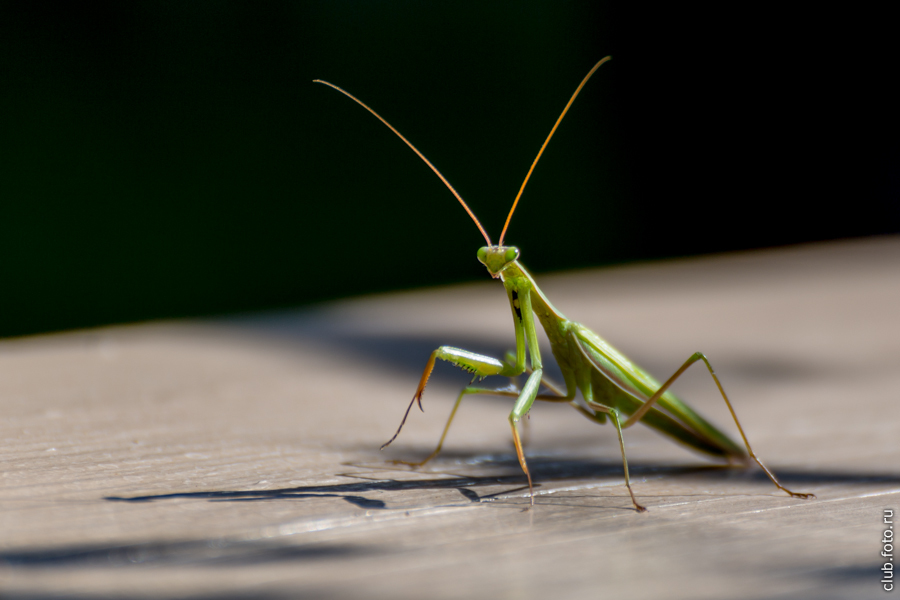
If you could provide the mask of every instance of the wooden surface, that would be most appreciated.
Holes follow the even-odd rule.
[[[710,356],[758,452],[789,486],[818,495],[813,501],[794,500],[777,491],[757,469],[721,468],[639,425],[625,432],[637,497],[650,511],[638,515],[626,495],[614,429],[592,424],[567,406],[537,405],[530,416],[527,453],[538,483],[536,505],[531,511],[505,419],[512,404],[506,399],[472,398],[464,403],[441,458],[417,471],[387,461],[423,457],[434,447],[456,393],[466,378],[448,365],[440,366],[424,397],[425,414],[414,411],[396,444],[382,453],[378,449],[395,431],[431,349],[445,343],[499,355],[514,343],[505,293],[497,282],[349,300],[308,310],[203,322],[152,323],[0,341],[0,596],[7,598],[628,598],[880,598],[882,509],[900,509],[900,418],[900,238],[878,238],[538,277],[545,292],[566,315],[589,326],[659,377],[667,377],[696,349]],[[674,390],[736,437],[708,374],[694,366]]]

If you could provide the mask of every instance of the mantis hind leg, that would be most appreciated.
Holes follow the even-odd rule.
[[[693,364],[700,360],[704,362],[731,414],[740,434],[749,455],[765,473],[775,486],[793,497],[804,499],[815,498],[815,494],[807,493],[796,493],[782,485],[775,476],[773,472],[769,470],[754,452],[732,405],[710,363],[706,356],[700,352],[696,352],[645,402],[643,406],[632,414],[621,427],[627,428],[637,422],[662,396],[677,378]]]

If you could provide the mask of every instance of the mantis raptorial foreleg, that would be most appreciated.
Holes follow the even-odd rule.
[[[394,436],[381,446],[382,450],[393,442],[399,434],[405,422],[414,403],[418,402],[420,410],[422,411],[421,398],[432,372],[437,359],[441,359],[472,373],[475,378],[483,378],[490,375],[501,375],[514,377],[524,372],[524,352],[520,353],[520,358],[516,364],[507,364],[491,357],[448,346],[442,346],[431,353],[415,393]],[[462,394],[457,402],[461,399]]]
[[[534,504],[534,498],[532,480],[527,464],[517,426],[519,420],[528,413],[536,398],[537,398],[543,372],[543,368],[537,368],[531,373],[508,418],[511,426],[517,456],[521,467],[527,476],[532,507]]]
[[[443,444],[458,409],[464,396],[469,394],[484,393],[494,393],[502,395],[514,395],[518,396],[518,391],[505,393],[501,390],[489,390],[471,386],[467,386],[461,391],[456,400],[443,430],[437,446],[434,451],[421,461],[411,461],[395,460],[394,463],[418,467],[422,466],[430,461],[438,455],[442,449]]]
[[[529,374],[529,382],[536,381],[538,386],[543,385],[552,391],[552,395],[537,394],[528,401],[531,394],[528,383],[521,391],[513,384],[504,388],[490,389],[470,385],[461,390],[446,423],[438,444],[434,451],[423,460],[415,462],[398,460],[393,462],[413,466],[422,466],[439,454],[450,427],[463,398],[470,394],[496,395],[520,398],[509,417],[514,429],[513,436],[520,462],[524,461],[521,451],[521,442],[515,429],[515,423],[526,414],[534,400],[557,402],[569,402],[574,396],[574,389],[569,396],[564,396],[557,385],[535,374],[533,370],[525,365],[519,366],[516,353],[508,352],[504,363],[486,355],[481,355],[444,345],[433,352],[427,363],[418,387],[397,432],[382,448],[386,447],[397,437],[413,404],[418,401],[421,409],[421,398],[437,359],[441,359],[475,374],[476,379],[490,374],[505,374],[512,378],[526,370]],[[523,469],[528,473],[527,466],[523,465]],[[522,409],[519,404],[528,406]]]

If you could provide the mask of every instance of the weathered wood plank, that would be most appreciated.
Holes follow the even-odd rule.
[[[720,468],[640,426],[626,432],[637,496],[650,513],[634,513],[622,481],[614,430],[593,425],[565,406],[537,406],[531,415],[528,450],[538,488],[533,511],[508,436],[509,402],[488,398],[466,401],[439,460],[416,472],[387,460],[424,456],[434,447],[463,375],[440,367],[424,398],[425,414],[414,412],[394,447],[378,452],[397,426],[430,350],[443,342],[497,354],[513,344],[507,300],[496,282],[344,301],[304,311],[204,322],[154,323],[0,341],[0,592],[5,597],[280,597],[451,598],[459,597],[800,598],[880,597],[882,509],[900,509],[900,422],[893,411],[900,384],[900,238],[879,238],[538,277],[560,310],[594,329],[661,378],[696,350],[707,352],[734,402],[757,451],[792,488],[817,493],[817,501],[794,500],[779,493],[757,470]],[[698,369],[676,385],[676,391],[730,432],[727,414],[706,372]]]

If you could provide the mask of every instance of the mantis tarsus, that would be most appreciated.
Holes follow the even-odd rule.
[[[478,260],[483,263],[493,278],[501,280],[507,292],[514,322],[516,349],[502,360],[444,345],[431,354],[415,393],[395,434],[382,448],[388,446],[399,434],[414,403],[419,404],[436,360],[446,361],[472,373],[474,380],[496,375],[513,378],[529,372],[524,387],[492,389],[469,385],[460,392],[436,449],[420,463],[408,463],[419,467],[438,455],[462,399],[468,394],[487,394],[516,397],[509,419],[518,460],[527,478],[532,506],[534,502],[533,486],[517,426],[536,400],[568,403],[589,419],[602,424],[608,419],[616,429],[623,461],[625,483],[637,512],[646,510],[636,499],[632,490],[622,432],[639,421],[698,451],[723,459],[746,462],[748,455],[759,465],[774,484],[792,497],[811,498],[813,494],[797,493],[785,488],[754,453],[732,406],[708,359],[700,352],[695,353],[662,385],[588,328],[566,318],[549,301],[519,260],[519,248],[503,244],[510,221],[534,168],[563,118],[584,85],[597,69],[612,57],[605,57],[595,64],[572,95],[534,160],[513,203],[497,245],[493,244],[475,215],[454,188],[420,151],[371,108],[341,88],[322,80],[314,81],[336,89],[362,106],[400,137],[443,181],[475,223],[488,243],[477,252]],[[705,364],[737,426],[746,451],[667,390],[688,367],[698,361]],[[534,314],[546,332],[554,356],[562,372],[565,385],[559,386],[546,378],[537,339]],[[575,396],[580,389],[582,403]],[[531,365],[526,365],[526,351]]]

